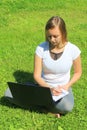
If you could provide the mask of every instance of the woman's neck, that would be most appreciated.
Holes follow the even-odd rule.
[[[50,44],[50,52],[56,53],[63,52],[66,44],[68,44],[66,43],[64,44],[63,44],[56,46],[52,46],[54,45]]]

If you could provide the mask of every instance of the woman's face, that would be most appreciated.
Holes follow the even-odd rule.
[[[62,43],[62,36],[60,31],[57,25],[55,28],[50,29],[46,31],[46,35],[49,42],[54,46],[56,46]]]

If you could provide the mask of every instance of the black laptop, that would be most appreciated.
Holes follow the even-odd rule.
[[[51,106],[53,105],[54,107],[54,101],[53,101],[51,92],[49,88],[41,87],[36,84],[32,83],[24,84],[20,83],[8,82],[8,85],[13,97],[13,102],[17,105],[21,107],[28,108],[31,106],[40,106],[49,107],[51,104]]]

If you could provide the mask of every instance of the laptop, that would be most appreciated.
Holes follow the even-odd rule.
[[[8,82],[7,83],[12,94],[12,97],[13,103],[21,107],[26,108],[30,108],[30,106],[41,106],[48,107],[51,106],[49,105],[54,106],[54,103],[51,92],[49,88],[41,87],[36,84],[32,83],[24,84],[20,83]]]

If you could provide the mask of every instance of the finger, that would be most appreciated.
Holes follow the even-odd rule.
[[[61,92],[58,92],[54,90],[53,93],[53,95],[57,96],[61,94]]]
[[[62,91],[62,90],[57,88],[57,90],[55,87],[55,91],[59,93],[63,92]]]

